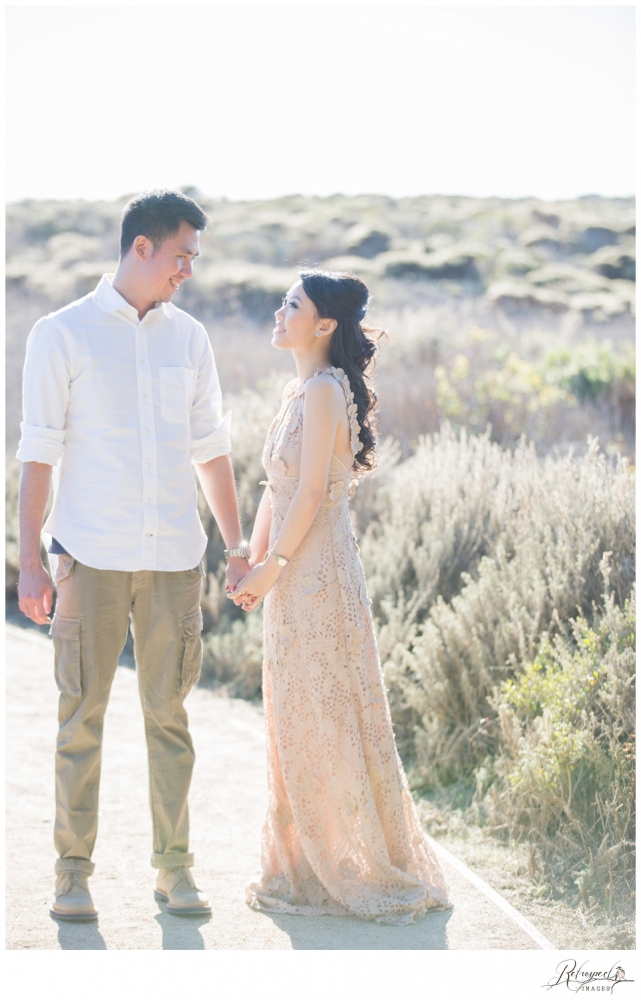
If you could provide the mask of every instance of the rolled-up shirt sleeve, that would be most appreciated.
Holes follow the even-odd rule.
[[[23,462],[37,462],[55,466],[62,456],[64,448],[66,415],[69,399],[69,388],[71,377],[71,360],[68,342],[59,326],[46,316],[37,322],[28,337],[23,379],[23,420],[21,424],[21,438],[16,457]]]
[[[222,396],[212,348],[205,330],[202,326],[201,354],[194,399],[190,415],[191,437],[191,463],[202,464],[231,452],[231,411],[222,417]]]

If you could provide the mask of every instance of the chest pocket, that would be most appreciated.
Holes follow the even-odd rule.
[[[192,403],[195,389],[196,373],[193,369],[178,367],[160,367],[159,371],[161,412],[163,419],[172,423],[184,423],[188,418],[189,410]]]

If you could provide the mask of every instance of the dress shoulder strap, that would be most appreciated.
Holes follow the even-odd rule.
[[[343,369],[332,366],[325,371],[333,376],[342,386],[345,397],[350,428],[350,439],[353,458],[361,450],[362,444],[359,437],[360,429],[357,417],[357,406],[354,401],[353,393],[347,376]]]

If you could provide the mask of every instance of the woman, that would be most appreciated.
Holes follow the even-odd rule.
[[[384,923],[410,923],[420,918],[430,909],[448,906],[443,878],[421,827],[396,749],[364,579],[347,505],[354,477],[375,466],[375,443],[371,422],[375,396],[365,381],[377,347],[362,325],[369,295],[366,286],[354,275],[306,270],[291,288],[277,313],[272,345],[293,351],[299,377],[286,386],[280,411],[269,429],[263,459],[269,477],[250,542],[253,568],[230,596],[246,610],[253,610],[265,597],[263,689],[267,734],[269,806],[263,833],[262,874],[247,890],[247,903],[257,909],[283,913],[352,915]]]

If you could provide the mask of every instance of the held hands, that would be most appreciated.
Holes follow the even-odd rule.
[[[229,598],[239,582],[249,573],[251,566],[247,559],[240,557],[231,557],[228,562],[226,570],[226,593]]]
[[[255,610],[266,595],[276,582],[282,570],[272,558],[256,565],[239,583],[228,595],[236,605],[240,605],[245,611]]]
[[[49,615],[52,609],[53,593],[53,586],[49,575],[41,562],[21,567],[18,584],[19,608],[26,616],[38,624],[46,624],[51,622]]]

